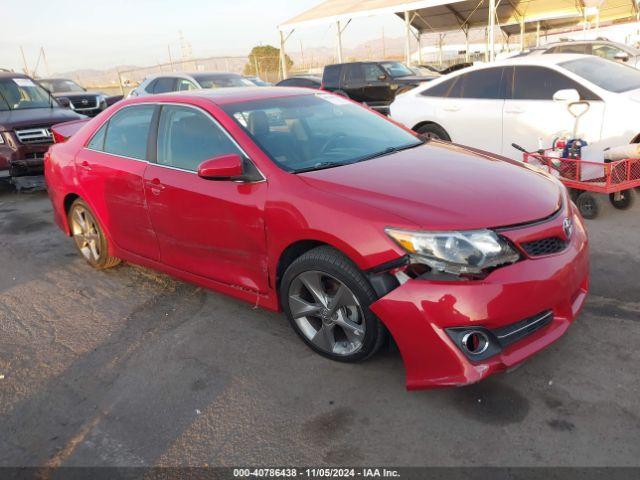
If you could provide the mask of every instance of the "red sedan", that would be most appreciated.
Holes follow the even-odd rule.
[[[497,371],[512,367],[562,336],[582,306],[588,289],[588,255],[585,228],[564,187],[553,178],[521,164],[453,144],[423,140],[385,118],[341,97],[306,89],[248,88],[155,96],[121,102],[86,123],[54,127],[57,142],[46,155],[46,177],[57,223],[75,242],[81,255],[97,270],[115,266],[120,259],[146,266],[272,310],[283,310],[295,331],[310,348],[331,359],[349,362],[370,358],[391,335],[402,353],[409,389],[474,383]]]

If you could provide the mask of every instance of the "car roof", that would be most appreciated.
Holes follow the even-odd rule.
[[[32,78],[22,73],[12,72],[0,70],[0,79],[3,78]]]
[[[528,56],[530,55],[507,58],[489,63],[480,63],[451,73],[440,78],[449,78],[450,75],[455,75],[473,70],[495,67],[508,66],[516,64],[525,65],[538,65],[542,66],[547,65],[556,65],[565,62],[578,59],[593,59],[595,56],[580,54],[547,54],[538,56],[536,55]]]
[[[289,87],[257,87],[235,87],[212,89],[195,90],[162,94],[157,94],[152,97],[154,101],[174,101],[182,99],[186,97],[193,97],[210,100],[217,105],[225,105],[275,98],[290,97],[304,95],[312,95],[318,92],[307,88]],[[146,96],[131,100],[132,104],[137,103],[148,102],[150,98]]]

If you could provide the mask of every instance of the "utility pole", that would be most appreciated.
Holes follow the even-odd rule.
[[[384,27],[382,27],[382,35],[381,39],[382,43],[382,59],[386,59],[386,43]]]
[[[167,46],[168,51],[169,63],[170,63],[171,71],[174,71],[173,58],[172,60],[171,48],[169,43]]]
[[[51,77],[50,69],[44,48],[45,47],[41,47],[41,52],[47,75],[47,77]]]

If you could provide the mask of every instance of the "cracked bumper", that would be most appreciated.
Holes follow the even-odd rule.
[[[583,224],[574,212],[575,231],[569,245],[562,253],[536,258],[528,258],[512,265],[497,269],[481,281],[434,281],[414,279],[408,281],[372,304],[370,308],[385,324],[399,348],[405,365],[407,390],[447,386],[460,386],[475,383],[490,375],[513,367],[552,343],[564,334],[579,312],[585,300],[588,288],[588,243]],[[546,310],[553,311],[553,320],[548,324],[483,361],[473,362],[467,358],[446,333],[445,328],[474,326],[494,329],[506,326],[536,315]],[[535,228],[509,232],[504,236],[527,238]]]

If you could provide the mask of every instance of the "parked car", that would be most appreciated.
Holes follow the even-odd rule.
[[[73,238],[81,256],[97,270],[115,266],[121,259],[150,267],[272,310],[283,310],[297,334],[312,350],[331,359],[348,362],[368,359],[383,345],[388,332],[398,345],[406,367],[408,389],[474,383],[495,372],[513,367],[560,337],[574,320],[585,299],[588,282],[588,251],[584,226],[564,187],[555,179],[523,165],[441,142],[424,142],[413,133],[343,97],[307,89],[253,88],[160,95],[152,102],[135,98],[118,104],[108,114],[79,125],[54,127],[57,136],[69,139],[50,148],[46,162],[46,178],[57,224]]]
[[[595,55],[610,60],[621,62],[640,69],[640,50],[634,47],[605,39],[600,38],[596,40],[566,40],[547,44],[541,47],[535,48],[523,53],[523,55],[536,55],[565,53],[570,54],[578,54]]]
[[[424,135],[475,147],[516,159],[522,159],[522,154],[511,146],[515,142],[530,151],[538,150],[540,142],[549,149],[554,138],[563,132],[572,132],[575,120],[567,108],[569,102],[580,100],[589,102],[589,110],[580,118],[578,134],[594,147],[608,147],[637,142],[640,138],[640,122],[634,121],[640,114],[640,71],[628,66],[593,56],[560,54],[529,56],[477,66],[457,72],[398,96],[390,108],[393,119]]]
[[[10,72],[0,72],[0,178],[17,177],[42,174],[44,153],[53,141],[50,127],[54,124],[84,118],[80,115],[60,106],[56,100],[43,88],[26,75]]]
[[[140,97],[154,94],[202,89],[209,89],[235,87],[250,87],[255,85],[252,81],[237,74],[231,73],[211,73],[199,72],[186,74],[181,73],[163,74],[149,76],[137,87],[129,93],[128,98],[135,97]]]
[[[461,62],[463,63],[459,63],[451,65],[440,70],[440,74],[443,75],[447,75],[454,72],[470,67],[474,65],[472,62]]]
[[[94,116],[113,104],[122,99],[123,95],[109,96],[100,92],[95,92],[89,91],[72,80],[63,78],[44,78],[37,81],[56,98],[61,105],[67,106],[73,110],[84,115],[90,116]]]
[[[329,65],[324,68],[321,88],[344,96],[366,105],[384,114],[388,114],[390,104],[398,93],[415,87],[421,83],[433,80],[438,75],[419,76],[403,64],[395,61],[386,61],[382,62],[357,62]]]
[[[273,84],[269,82],[263,80],[259,77],[255,76],[245,76],[244,78],[252,82],[254,85],[259,86],[273,86]]]
[[[291,87],[302,87],[316,89],[321,89],[322,78],[318,76],[308,75],[296,75],[298,76],[293,76],[276,83],[276,86],[280,87],[284,86]]]

